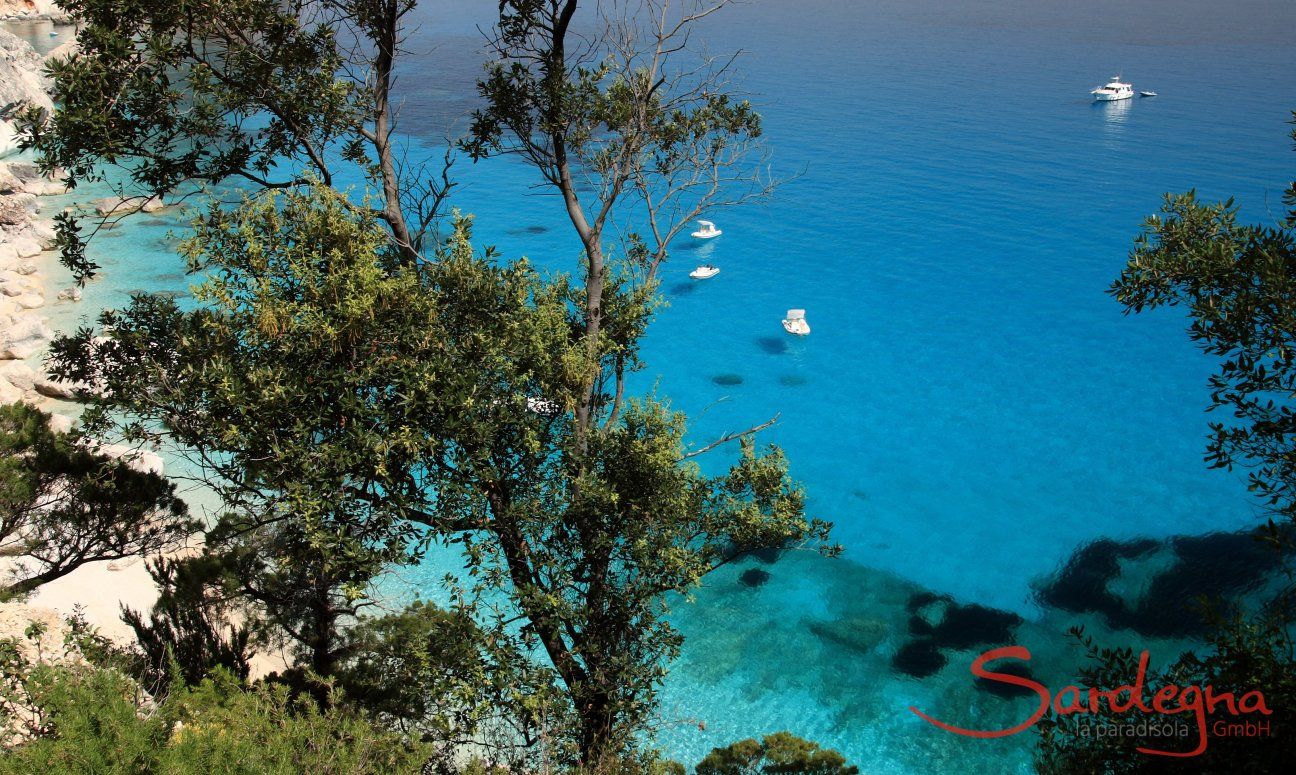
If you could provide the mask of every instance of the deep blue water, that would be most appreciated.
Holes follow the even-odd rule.
[[[972,688],[965,666],[981,648],[948,650],[949,665],[924,679],[892,670],[892,658],[908,641],[906,602],[927,590],[1022,615],[1016,639],[1032,646],[1037,674],[1064,679],[1077,659],[1061,633],[1074,622],[1104,622],[1038,603],[1033,592],[1078,549],[1092,540],[1200,534],[1254,524],[1256,512],[1238,476],[1205,470],[1207,360],[1188,343],[1177,311],[1126,317],[1106,292],[1143,218],[1157,209],[1162,192],[1196,188],[1204,198],[1235,197],[1249,220],[1274,219],[1292,169],[1290,110],[1296,107],[1296,5],[1286,2],[1089,3],[1081,10],[1059,0],[964,3],[763,0],[731,8],[704,28],[707,45],[718,52],[742,47],[744,84],[763,114],[775,173],[795,177],[764,205],[714,214],[725,236],[701,246],[681,240],[665,273],[666,308],[650,332],[639,388],[656,389],[689,415],[697,441],[781,415],[764,439],[784,446],[814,515],[833,520],[846,555],[836,561],[794,554],[767,566],[756,561],[717,574],[674,618],[688,637],[685,655],[667,680],[659,742],[672,754],[693,762],[715,744],[786,728],[843,750],[867,772],[1013,771],[1027,767],[1032,737],[976,742],[934,730],[906,712],[910,703],[950,720],[1009,726],[1026,715],[1021,704]],[[421,11],[421,27],[408,46],[417,55],[399,81],[407,92],[404,120],[419,147],[433,147],[446,127],[462,129],[478,67],[476,24],[488,24],[493,3],[475,0]],[[578,248],[557,199],[531,191],[534,175],[514,161],[460,164],[456,206],[475,215],[479,241],[558,269],[575,270]],[[128,288],[175,287],[176,262],[161,253],[166,224],[156,220],[115,240],[108,278],[92,287],[87,304],[121,304]],[[1158,98],[1095,106],[1086,92],[1118,72]],[[1137,590],[1178,555],[1164,547],[1125,568],[1116,584]],[[1111,645],[1154,646],[1153,660],[1173,658],[1180,641],[1112,626]],[[815,333],[803,340],[785,336],[778,322],[788,307],[805,307]],[[718,278],[697,284],[686,275],[703,258],[723,268]],[[740,584],[739,575],[757,568],[770,575],[761,587]]]

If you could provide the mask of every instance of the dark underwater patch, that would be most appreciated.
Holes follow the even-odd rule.
[[[750,553],[753,557],[766,564],[775,564],[781,556],[784,550],[778,547],[766,547],[760,549],[754,550]]]
[[[763,352],[776,355],[788,352],[790,348],[786,340],[782,338],[767,336],[756,337],[756,343]]]
[[[512,235],[539,235],[549,232],[549,227],[544,225],[531,225],[526,227],[511,229],[507,232]]]
[[[923,639],[930,639],[941,648],[963,650],[982,645],[999,645],[1011,642],[1016,628],[1025,621],[1018,614],[977,604],[959,605],[948,596],[925,592],[911,596],[905,607],[911,615],[908,625],[911,634]]]
[[[758,568],[752,568],[743,572],[739,578],[739,582],[744,586],[751,588],[762,586],[769,581],[772,575],[768,572]]]
[[[805,377],[798,375],[783,375],[778,380],[781,385],[789,387],[797,387],[805,385],[808,381]]]
[[[892,659],[892,667],[897,671],[916,678],[925,678],[938,672],[946,665],[948,660],[938,647],[935,642],[929,639],[920,639],[908,643],[900,649]]]
[[[743,384],[744,381],[741,375],[729,373],[715,375],[710,379],[715,384],[723,386],[735,386]]]
[[[1000,645],[1010,643],[1016,629],[1024,620],[1017,614],[976,604],[952,605],[946,609],[944,617],[934,629],[933,638],[942,647],[963,650],[982,645]]]
[[[1279,556],[1269,547],[1256,540],[1252,531],[1174,537],[1165,541],[1146,539],[1121,542],[1104,538],[1079,548],[1053,579],[1041,587],[1036,595],[1042,603],[1071,612],[1101,614],[1110,626],[1132,630],[1150,637],[1204,636],[1209,628],[1197,601],[1202,597],[1216,602],[1222,613],[1230,610],[1229,599],[1256,590],[1279,569]],[[1153,574],[1138,600],[1124,599],[1110,589],[1112,583],[1122,574],[1121,562],[1145,560],[1156,550],[1170,549],[1174,562]]]
[[[696,291],[697,287],[696,283],[681,283],[671,286],[669,293],[676,296],[691,294]]]

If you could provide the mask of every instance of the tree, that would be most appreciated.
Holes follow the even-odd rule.
[[[164,688],[172,684],[195,685],[217,668],[226,669],[235,679],[246,680],[250,672],[250,628],[230,623],[230,607],[212,594],[203,572],[213,561],[210,555],[200,554],[184,560],[163,557],[148,563],[148,570],[159,591],[159,596],[147,618],[142,613],[123,606],[122,618],[132,629],[147,666],[144,682],[146,686]]]
[[[778,449],[759,449],[746,432],[719,441],[742,440],[737,461],[722,476],[706,476],[691,458],[717,445],[689,448],[684,418],[654,395],[630,396],[625,382],[655,306],[653,274],[673,227],[659,226],[654,242],[629,238],[614,262],[598,258],[613,206],[630,189],[662,206],[666,190],[700,192],[680,213],[723,199],[689,175],[673,183],[653,165],[722,177],[735,151],[759,131],[752,108],[696,86],[675,104],[658,77],[645,82],[625,48],[621,74],[591,79],[563,67],[553,87],[566,94],[572,78],[600,92],[591,116],[609,116],[604,125],[633,128],[597,152],[594,140],[579,145],[589,169],[608,169],[616,190],[602,201],[609,214],[581,242],[588,258],[579,284],[472,247],[468,220],[459,218],[449,239],[434,245],[406,239],[390,210],[412,194],[407,180],[387,173],[375,139],[379,96],[366,103],[366,124],[327,135],[346,149],[350,132],[369,142],[380,206],[343,196],[259,90],[272,85],[307,116],[319,111],[322,77],[334,61],[308,48],[300,83],[253,66],[246,78],[214,90],[201,79],[231,56],[205,61],[196,53],[245,50],[228,32],[248,21],[203,7],[195,25],[126,25],[129,39],[91,49],[90,65],[55,76],[68,83],[123,76],[131,94],[152,95],[99,139],[83,124],[54,122],[37,143],[65,165],[125,159],[211,181],[242,168],[180,143],[152,144],[153,130],[134,134],[135,123],[169,132],[189,115],[132,79],[142,57],[152,78],[183,72],[220,105],[212,125],[188,132],[253,160],[282,135],[291,139],[274,182],[253,170],[256,186],[289,189],[278,199],[254,196],[242,208],[209,210],[186,248],[194,270],[207,276],[189,313],[164,298],[144,297],[102,319],[102,333],[87,330],[55,343],[54,370],[64,378],[92,380],[103,391],[90,425],[131,438],[172,442],[194,456],[225,505],[231,541],[248,540],[249,578],[283,585],[329,633],[329,644],[355,612],[319,600],[362,601],[369,581],[393,565],[416,562],[429,541],[461,550],[464,572],[446,583],[484,635],[484,655],[525,685],[497,693],[511,708],[516,749],[540,749],[546,765],[604,766],[634,754],[654,706],[655,689],[681,640],[665,619],[669,598],[690,593],[707,573],[754,549],[802,544],[826,551],[829,524],[804,516],[804,498]],[[353,12],[361,41],[400,24],[385,4],[320,4]],[[304,618],[274,613],[272,596],[249,588],[241,593],[303,645]],[[349,655],[308,644],[305,664],[322,657],[316,672],[340,669]],[[659,65],[683,39],[673,25],[653,37]],[[541,7],[505,5],[501,25],[528,24]],[[378,83],[394,49],[379,44],[370,57]],[[239,118],[244,110],[264,111],[279,135]],[[106,36],[115,0],[95,0]],[[286,20],[278,35],[296,43],[300,36]],[[87,98],[113,116],[101,90]]]
[[[419,341],[429,309],[413,269],[404,269],[399,252],[369,210],[354,211],[342,197],[318,186],[309,192],[265,197],[232,212],[215,204],[184,247],[195,270],[210,274],[196,295],[205,307],[186,315],[168,298],[141,296],[124,311],[106,313],[101,322],[114,333],[104,341],[86,329],[53,345],[55,369],[68,378],[93,374],[103,393],[83,421],[99,434],[119,433],[129,440],[172,444],[197,467],[221,499],[224,511],[205,535],[205,557],[186,564],[220,598],[243,602],[233,606],[263,643],[293,642],[304,666],[318,677],[330,676],[343,653],[342,628],[367,605],[369,583],[391,565],[416,561],[421,540],[404,510],[423,501],[416,469],[418,445],[438,443],[389,400],[398,391],[428,389],[419,384],[441,360],[429,350],[436,342]],[[118,409],[134,419],[122,424]]]
[[[725,747],[713,749],[696,767],[697,775],[762,775],[776,773],[803,773],[807,775],[855,775],[860,771],[857,767],[847,764],[845,758],[838,752],[822,748],[816,743],[799,738],[787,732],[778,732],[758,740],[752,739],[742,740]]]
[[[21,403],[0,407],[0,556],[11,559],[10,580],[0,588],[0,599],[24,595],[87,564],[157,554],[177,547],[197,530],[197,523],[188,518],[185,503],[175,494],[175,486],[157,474],[137,468],[132,462],[93,451],[73,436],[50,430],[47,414]]]
[[[698,214],[768,195],[774,187],[747,158],[757,147],[761,133],[760,117],[748,102],[729,96],[727,79],[733,58],[694,57],[681,67],[674,62],[688,55],[693,25],[729,5],[729,0],[598,4],[593,18],[577,18],[579,0],[504,0],[489,48],[495,58],[478,88],[487,105],[476,112],[465,147],[475,160],[498,152],[522,156],[559,195],[583,253],[583,316],[588,371],[576,411],[578,443],[593,429],[598,414],[606,425],[614,424],[624,401],[625,376],[636,367],[634,344],[641,330],[609,313],[613,300],[604,298],[636,276],[642,292],[650,292],[671,240]],[[618,226],[627,231],[619,253],[606,243]],[[591,202],[581,200],[581,183],[592,187]],[[576,32],[582,21],[595,29],[588,36]],[[604,354],[601,337],[613,344]],[[606,383],[612,382],[611,395],[603,394]]]
[[[407,261],[417,257],[451,185],[447,172],[453,158],[409,165],[401,148],[392,93],[397,59],[401,53],[403,19],[415,5],[414,0],[240,0],[219,3],[103,0],[68,0],[62,5],[77,22],[78,56],[50,63],[57,113],[28,110],[24,119],[25,146],[37,149],[43,170],[66,170],[70,186],[92,181],[109,182],[114,168],[128,180],[119,193],[127,200],[106,215],[114,220],[158,196],[173,198],[195,194],[195,185],[235,182],[252,190],[295,188],[314,178],[328,186],[340,168],[351,168],[378,184],[380,203],[365,206],[385,223]],[[64,256],[80,275],[95,270],[84,258],[82,240],[70,219],[64,219],[60,233]]]

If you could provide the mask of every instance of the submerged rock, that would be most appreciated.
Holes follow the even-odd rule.
[[[151,213],[162,209],[165,205],[160,196],[147,197],[141,195],[128,197],[110,197],[98,200],[95,205],[96,212],[101,216],[123,215],[139,211],[140,212]]]
[[[751,588],[762,586],[771,579],[771,574],[766,571],[756,568],[752,568],[743,572],[739,578],[739,582],[744,586]]]
[[[808,629],[822,640],[854,651],[868,653],[873,651],[886,640],[890,632],[890,628],[884,620],[861,616],[854,616],[830,621],[817,621],[810,624]]]
[[[935,642],[928,639],[920,639],[908,643],[900,649],[892,659],[892,668],[911,677],[924,678],[939,672],[948,662],[946,657],[937,646]]]

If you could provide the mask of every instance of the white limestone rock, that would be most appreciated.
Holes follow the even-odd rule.
[[[58,413],[50,414],[47,426],[52,432],[59,434],[65,434],[70,432],[74,425],[74,420],[72,417]]]
[[[134,196],[132,197],[111,197],[98,200],[95,206],[96,212],[101,216],[123,215],[139,211],[146,213],[151,213],[162,209],[165,205],[160,196],[146,198],[142,196]]]
[[[13,387],[23,392],[34,390],[37,374],[33,369],[25,364],[17,362],[9,362],[4,365],[3,377],[0,381]]]
[[[6,330],[0,331],[0,360],[24,360],[40,352],[55,335],[45,321],[37,315],[29,313],[15,316]]]
[[[107,444],[94,440],[86,440],[83,444],[87,449],[111,458],[125,460],[130,466],[138,471],[162,475],[164,470],[164,463],[160,456],[152,452],[121,444]]]
[[[10,244],[14,249],[19,258],[30,258],[39,255],[43,250],[39,242],[28,236],[20,236],[10,241]]]
[[[57,381],[47,376],[39,376],[34,381],[34,388],[36,392],[47,397],[68,400],[78,400],[85,391],[85,384]]]

